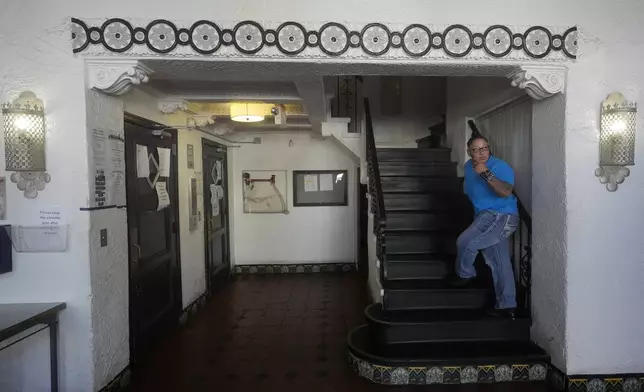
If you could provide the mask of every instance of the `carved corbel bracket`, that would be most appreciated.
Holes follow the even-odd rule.
[[[116,96],[125,94],[135,85],[149,82],[149,76],[153,71],[141,62],[136,60],[89,60],[86,62],[88,81],[88,87],[106,94]]]
[[[539,66],[522,66],[508,76],[511,81],[512,86],[525,90],[528,95],[534,99],[539,100],[545,99],[564,92],[566,76],[566,67]]]
[[[157,101],[158,108],[162,113],[167,114],[172,114],[178,111],[183,111],[191,113],[193,112],[189,108],[189,103],[182,99],[167,98],[165,99],[161,99]]]

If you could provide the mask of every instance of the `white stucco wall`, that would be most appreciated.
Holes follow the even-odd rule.
[[[556,247],[566,243],[561,269],[566,271],[568,284],[563,301],[565,308],[565,341],[556,343],[564,348],[567,373],[643,372],[644,350],[642,292],[644,243],[637,238],[643,196],[642,173],[635,165],[631,175],[616,193],[608,193],[593,175],[597,160],[597,126],[600,102],[610,92],[621,89],[630,99],[641,100],[643,37],[640,17],[644,12],[644,5],[638,0],[625,0],[617,2],[570,0],[522,1],[509,6],[506,1],[492,0],[482,4],[471,0],[455,3],[434,0],[402,7],[398,3],[381,1],[367,6],[360,1],[302,2],[279,0],[267,3],[245,0],[223,3],[194,0],[177,7],[174,3],[115,1],[107,3],[77,1],[31,1],[0,1],[0,100],[7,101],[24,89],[32,89],[45,103],[48,127],[48,168],[53,180],[36,200],[25,200],[12,184],[8,184],[9,223],[16,224],[27,222],[31,213],[38,208],[56,206],[65,214],[70,226],[68,252],[57,254],[15,254],[13,273],[0,275],[0,302],[65,301],[68,305],[61,318],[61,386],[63,391],[84,391],[101,388],[103,381],[95,377],[95,371],[107,375],[121,363],[124,354],[93,346],[109,343],[92,337],[93,314],[92,283],[90,268],[90,214],[93,228],[110,224],[99,214],[83,212],[78,209],[87,205],[88,195],[84,77],[82,60],[72,56],[68,30],[70,16],[104,18],[118,16],[148,19],[162,17],[190,22],[210,16],[223,21],[254,20],[338,21],[415,23],[424,21],[418,15],[431,15],[431,22],[438,24],[458,23],[487,26],[492,24],[569,26],[577,23],[581,31],[579,60],[570,66],[566,100],[565,169],[551,172],[550,186],[566,186],[548,197],[565,195],[567,228]],[[99,352],[113,352],[112,364],[96,365],[94,359]],[[559,222],[560,210],[542,212],[544,221]],[[637,157],[642,154],[642,116],[639,116]],[[547,280],[544,290],[558,290],[559,280]],[[109,287],[126,287],[126,282],[117,281]],[[42,380],[28,380],[29,385],[42,385]],[[401,62],[398,66],[413,67],[413,62]]]
[[[644,372],[644,301],[644,243],[641,239],[641,222],[644,215],[644,172],[641,167],[644,154],[644,112],[641,108],[644,97],[644,71],[640,65],[644,59],[644,28],[641,23],[641,17],[644,13],[644,3],[638,2],[637,6],[615,10],[609,9],[609,3],[603,9],[604,15],[612,14],[611,19],[596,13],[585,23],[582,51],[582,60],[570,67],[567,91],[566,120],[566,194],[568,229],[567,234],[567,325],[566,330],[568,371],[572,373],[629,372]],[[601,101],[612,91],[621,91],[628,99],[638,101],[641,107],[637,118],[636,165],[631,168],[631,174],[615,193],[609,193],[593,174],[598,162],[598,122]]]
[[[533,160],[532,165],[532,304],[533,320],[531,337],[551,355],[552,361],[559,369],[566,370],[566,295],[567,283],[566,260],[566,232],[568,223],[566,219],[565,176],[566,164],[565,143],[565,96],[559,95],[550,99],[533,102],[532,149]]]
[[[354,262],[356,252],[356,190],[357,174],[355,162],[330,139],[322,140],[312,138],[309,132],[284,134],[265,134],[247,135],[244,140],[252,140],[254,136],[262,137],[262,144],[244,144],[233,152],[233,173],[229,180],[235,191],[236,196],[232,201],[235,218],[235,256],[237,265],[341,262]],[[292,170],[348,170],[348,206],[308,207],[293,207]],[[289,214],[244,214],[243,209],[241,173],[245,170],[287,170],[287,190],[284,196],[287,200]],[[289,141],[293,141],[293,146],[289,148]]]

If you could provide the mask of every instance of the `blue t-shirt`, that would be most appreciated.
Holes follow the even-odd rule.
[[[464,170],[464,179],[465,177],[464,189],[466,194],[472,202],[476,214],[482,211],[487,210],[502,213],[517,215],[518,211],[516,197],[512,195],[505,197],[498,196],[491,187],[481,176],[474,171],[471,159],[465,163]],[[498,179],[514,186],[514,171],[506,162],[491,155],[486,164],[487,167],[494,175]]]

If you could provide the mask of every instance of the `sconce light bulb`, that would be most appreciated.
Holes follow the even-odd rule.
[[[625,120],[616,120],[613,124],[611,128],[611,130],[615,133],[621,133],[625,132],[626,128],[626,123],[623,121]]]
[[[23,131],[29,129],[30,125],[30,121],[27,117],[23,116],[21,116],[15,119],[14,125],[16,128]]]

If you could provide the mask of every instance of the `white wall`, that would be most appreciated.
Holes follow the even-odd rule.
[[[381,78],[377,76],[365,76],[363,84],[363,95],[369,99],[375,138],[378,147],[416,148],[416,140],[429,135],[428,127],[435,124],[445,110],[445,78],[439,77],[419,77],[407,76],[401,77],[402,83],[402,113],[398,115],[383,115],[381,111]]]
[[[644,172],[643,168],[644,146],[644,112],[642,105],[644,98],[644,70],[641,66],[644,56],[644,28],[640,20],[644,12],[644,2],[630,2],[628,8],[614,8],[611,3],[604,3],[583,23],[580,61],[570,66],[567,90],[565,159],[567,219],[567,305],[566,310],[567,368],[570,373],[629,372],[644,372],[644,300],[644,242],[641,235],[641,223],[644,216]],[[600,103],[612,91],[621,91],[628,99],[638,101],[640,108],[637,118],[636,165],[631,168],[631,174],[615,193],[609,193],[593,174],[598,162],[598,125]]]
[[[322,263],[327,262],[353,262],[357,251],[355,238],[357,222],[356,211],[356,166],[349,156],[341,151],[331,139],[321,140],[312,138],[309,132],[283,134],[247,134],[246,141],[258,136],[262,138],[262,144],[243,144],[241,148],[234,149],[232,161],[233,173],[229,180],[234,188],[236,195],[233,200],[235,220],[235,239],[236,265],[261,264]],[[320,207],[293,207],[292,170],[348,170],[348,206]],[[287,192],[283,196],[287,199],[289,214],[245,214],[243,210],[241,174],[245,170],[287,170]],[[289,140],[293,140],[293,146],[289,147]]]
[[[60,382],[64,391],[85,391],[93,388],[94,362],[92,354],[90,265],[89,260],[89,240],[90,214],[79,209],[87,205],[89,188],[87,162],[84,79],[82,62],[70,55],[68,12],[61,6],[58,12],[51,12],[40,3],[1,2],[0,7],[0,24],[2,28],[0,46],[0,101],[6,102],[16,97],[23,90],[31,90],[44,100],[47,132],[47,169],[53,179],[35,200],[25,199],[14,183],[7,181],[7,220],[2,224],[25,225],[34,224],[35,214],[42,208],[58,208],[69,226],[67,251],[62,253],[14,253],[13,272],[0,275],[0,303],[66,301],[67,309],[62,312],[60,322]],[[0,372],[0,389],[9,391],[22,390],[40,391],[47,390],[49,381],[48,360],[48,336],[34,336],[11,348],[0,353],[0,363],[12,365],[21,364],[21,373],[4,374]],[[0,132],[0,175],[9,177],[4,164],[4,134]],[[7,379],[9,385],[1,385]]]
[[[457,167],[459,176],[463,175],[462,166],[469,158],[466,153],[466,141],[471,136],[471,132],[466,122],[467,117],[474,117],[507,101],[525,95],[523,91],[511,86],[508,79],[496,77],[448,77],[446,92],[447,99],[446,120],[447,143],[452,149],[452,160],[459,163]]]
[[[566,193],[565,174],[566,167],[565,140],[565,97],[560,95],[550,99],[533,103],[532,142],[532,299],[533,323],[531,333],[532,338],[551,355],[553,363],[560,369],[566,369],[566,300],[567,277],[566,268],[566,234],[567,228],[565,191]]]

